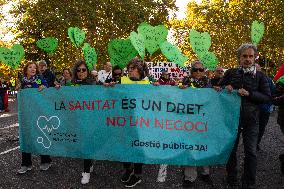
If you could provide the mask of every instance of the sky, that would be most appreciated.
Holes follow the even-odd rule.
[[[176,1],[176,6],[178,7],[178,11],[176,13],[178,19],[182,19],[185,18],[186,14],[185,15],[186,7],[187,3],[194,0],[177,0]],[[11,3],[7,4],[9,5],[4,5],[0,11],[2,11],[8,16],[5,16],[5,20],[6,20],[9,22],[4,22],[0,23],[0,27],[5,28],[5,26],[11,26],[11,23],[8,21],[13,19],[9,17],[11,17],[8,13],[9,10],[11,6]],[[11,32],[7,33],[5,31],[0,31],[0,40],[4,41],[8,41],[7,42],[12,40],[13,36]],[[202,1],[200,0],[195,0],[198,4],[199,3]],[[7,35],[3,35],[3,33],[1,32],[5,32],[6,34]]]
[[[185,18],[186,14],[185,13],[187,4],[189,4],[187,3],[194,0],[177,0],[176,1],[176,5],[179,9],[176,14],[177,14],[177,18],[180,19],[181,19]],[[201,3],[202,0],[195,0],[197,3]]]

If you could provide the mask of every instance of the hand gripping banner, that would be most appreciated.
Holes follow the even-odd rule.
[[[51,88],[39,92],[35,89],[26,89],[21,91],[18,97],[20,133],[20,146],[22,151],[37,154],[66,157],[129,162],[140,162],[148,164],[200,165],[224,164],[228,159],[236,138],[240,112],[240,97],[234,92],[230,94],[225,91],[217,92],[212,89],[181,89],[172,86],[130,85],[119,85],[110,88],[101,86],[63,87],[58,90]]]

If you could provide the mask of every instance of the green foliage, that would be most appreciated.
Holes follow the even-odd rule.
[[[254,20],[264,23],[265,29],[263,39],[258,43],[258,48],[260,55],[272,60],[270,67],[275,67],[283,61],[284,46],[284,42],[283,38],[284,34],[284,0],[264,0],[258,1],[236,0],[225,1],[221,0],[212,0],[210,1],[204,1],[199,5],[194,2],[190,2],[187,7],[187,15],[186,19],[180,20],[173,19],[170,23],[174,30],[174,35],[176,44],[179,44],[180,49],[192,60],[197,58],[188,41],[189,31],[193,28],[202,32],[207,32],[211,35],[212,44],[209,51],[215,52],[220,62],[220,65],[229,68],[237,65],[236,50],[242,43],[251,42],[251,26]]]
[[[42,59],[46,59],[59,70],[65,67],[70,67],[74,63],[76,59],[83,58],[82,51],[74,47],[68,36],[68,28],[76,26],[86,32],[86,37],[85,41],[95,48],[98,54],[98,64],[101,64],[109,60],[107,48],[110,40],[117,38],[127,38],[131,31],[137,30],[138,25],[143,22],[147,22],[156,25],[167,22],[168,15],[170,10],[175,9],[175,0],[161,0],[157,1],[149,0],[91,0],[40,0],[36,1],[32,0],[22,0],[15,8],[13,12],[15,16],[21,16],[16,28],[18,41],[19,39],[25,48],[27,54],[26,58],[34,60]],[[58,49],[52,57],[50,57],[36,48],[36,41],[49,36],[55,36],[59,41]]]

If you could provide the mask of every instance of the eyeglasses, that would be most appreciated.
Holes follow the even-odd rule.
[[[129,66],[128,68],[129,72],[131,70],[135,70],[137,68],[134,66]]]
[[[88,70],[85,68],[79,68],[78,67],[77,72],[86,72]]]
[[[194,68],[194,67],[190,70],[193,72],[198,72],[196,71],[203,72],[204,72],[204,68]]]

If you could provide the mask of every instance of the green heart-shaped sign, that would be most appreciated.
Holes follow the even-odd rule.
[[[97,54],[94,48],[91,47],[90,44],[86,43],[84,43],[84,45],[82,49],[83,50],[84,58],[88,67],[88,68],[90,71],[93,70],[94,66],[97,62]]]
[[[188,59],[188,57],[182,54],[180,50],[174,45],[166,41],[160,45],[161,51],[166,57],[169,60],[175,63],[181,65],[179,66],[184,66],[184,64]]]
[[[10,49],[4,47],[0,47],[0,60],[4,63],[9,66],[13,69],[16,69],[19,65],[24,57],[25,53],[24,49],[22,45],[16,44]]]
[[[204,53],[208,52],[209,49],[211,45],[211,39],[210,35],[206,32],[200,33],[197,31],[193,29],[190,32],[189,37],[190,43],[193,50],[198,56],[199,57],[201,57]]]
[[[204,66],[210,70],[215,70],[216,67],[219,61],[218,60],[216,56],[213,52],[208,52],[204,54],[200,57],[201,62],[205,65]]]
[[[133,46],[137,51],[141,58],[144,59],[145,55],[145,45],[143,36],[140,34],[135,33],[137,32],[131,32],[130,35],[130,39]]]
[[[68,35],[71,41],[74,45],[76,48],[80,47],[83,43],[85,39],[86,33],[82,30],[77,27],[72,27],[68,28]]]
[[[142,35],[144,38],[145,43],[145,47],[147,50],[151,55],[156,52],[159,48],[160,44],[167,40],[168,30],[164,25],[159,25],[154,27],[146,23],[143,23],[139,25],[138,29],[138,33]]]
[[[57,48],[58,44],[58,40],[56,38],[52,37],[48,37],[37,41],[36,43],[37,47],[38,47],[43,50],[43,51],[48,53],[51,54],[55,52]]]
[[[260,41],[264,34],[264,24],[263,22],[259,23],[258,21],[253,21],[251,29],[251,38],[252,42],[256,47],[257,45]]]
[[[136,50],[131,43],[130,39],[113,39],[115,40],[111,40],[108,45],[108,52],[110,57],[110,61],[112,65],[118,65],[119,67],[123,69],[127,65],[130,60],[134,58],[137,54],[137,52]]]

